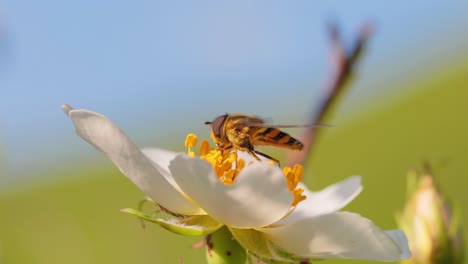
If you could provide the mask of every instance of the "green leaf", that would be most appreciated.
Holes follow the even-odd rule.
[[[129,208],[119,210],[122,212],[130,214],[135,216],[146,221],[158,224],[162,227],[174,233],[186,236],[201,236],[210,234],[222,227],[222,224],[207,215],[199,215],[191,216],[184,218],[175,218],[167,220],[159,218],[154,218],[140,211],[130,208]]]

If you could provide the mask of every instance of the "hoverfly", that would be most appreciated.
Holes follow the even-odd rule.
[[[218,117],[211,122],[209,121],[205,122],[206,125],[211,125],[211,136],[216,144],[218,149],[225,151],[238,150],[245,151],[260,162],[260,158],[256,155],[260,155],[275,162],[279,165],[279,160],[276,159],[262,152],[255,150],[253,146],[262,145],[272,146],[296,150],[303,150],[304,144],[278,128],[295,127],[301,127],[299,126],[280,126],[268,125],[261,119],[254,116],[239,114],[226,114]]]

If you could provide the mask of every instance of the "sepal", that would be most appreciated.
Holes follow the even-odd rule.
[[[207,215],[197,215],[181,218],[172,218],[167,220],[160,218],[154,218],[149,215],[137,210],[130,208],[126,208],[119,211],[130,214],[135,216],[143,220],[154,223],[158,224],[162,227],[172,232],[180,235],[189,236],[202,236],[210,234],[222,227],[222,224]]]
[[[280,264],[281,263],[308,263],[308,260],[297,256],[280,248],[270,241],[266,234],[262,232],[252,229],[241,229],[229,228],[233,236],[242,247],[246,249],[251,254],[263,262],[268,263]]]

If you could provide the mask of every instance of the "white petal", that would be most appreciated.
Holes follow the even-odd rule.
[[[157,164],[161,168],[167,171],[169,171],[169,167],[170,161],[174,159],[177,154],[180,154],[177,152],[175,152],[167,150],[155,148],[146,147],[141,149],[142,152],[153,162]]]
[[[176,189],[181,192],[180,188],[175,181],[172,176],[170,172],[168,167],[170,163],[171,159],[172,161],[178,153],[166,150],[154,148],[142,148],[141,151],[146,157],[152,161],[155,166],[172,186]]]
[[[120,128],[113,124],[111,120],[100,114],[86,110],[74,110],[68,106],[63,106],[64,111],[67,113],[74,123],[78,135],[86,141],[105,153],[108,158],[118,167],[121,172],[125,175],[147,195],[156,202],[175,213],[190,215],[204,213],[200,208],[188,200],[169,183],[161,173],[153,164],[137,147]]]
[[[341,209],[349,203],[362,191],[361,178],[360,176],[351,176],[345,180],[332,185],[318,192],[313,192],[307,189],[308,188],[304,185],[299,186],[304,189],[304,194],[307,198],[303,201],[299,203],[292,214],[278,223],[279,224],[284,224],[293,222],[305,218],[309,218],[324,214],[335,212]]]
[[[169,167],[175,180],[184,192],[188,195],[210,215],[215,219],[228,226],[239,228],[249,228],[265,226],[270,224],[282,218],[289,210],[293,197],[287,188],[286,181],[278,167],[263,163],[258,163],[245,167],[237,177],[235,184],[231,185],[225,185],[220,182],[215,175],[213,169],[209,163],[200,159],[188,157],[187,155],[178,155],[171,163]]]
[[[405,234],[402,230],[388,230],[384,232],[391,237],[400,247],[401,251],[400,258],[403,259],[407,259],[411,257],[412,253],[409,247],[407,238]]]
[[[287,251],[301,257],[309,258],[313,257],[318,258],[341,258],[386,261],[396,261],[407,257],[408,247],[404,233],[398,233],[398,239],[394,239],[396,233],[392,231],[389,235],[373,224],[373,222],[357,214],[346,212],[336,212],[331,214],[321,215],[315,218],[303,219],[290,224],[275,228],[262,228],[261,231],[265,232],[269,235],[272,242]]]
[[[186,197],[188,197],[180,188],[174,179],[169,169],[169,164],[175,157],[179,153],[157,148],[142,148],[141,150],[146,157],[152,161],[154,166],[158,169],[165,178],[172,186]]]

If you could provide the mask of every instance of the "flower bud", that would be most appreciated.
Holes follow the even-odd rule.
[[[410,172],[408,176],[408,193],[407,202],[404,210],[397,215],[397,220],[400,226],[408,236],[409,244],[413,254],[412,258],[402,263],[432,264],[445,263],[463,263],[463,245],[460,218],[456,210],[454,212],[451,206],[442,195],[432,175],[428,173],[420,177],[414,172]]]
[[[246,263],[247,253],[237,242],[226,227],[224,227],[209,235],[206,239],[206,245],[207,249],[206,254],[207,262],[210,264],[218,264],[241,263]]]

